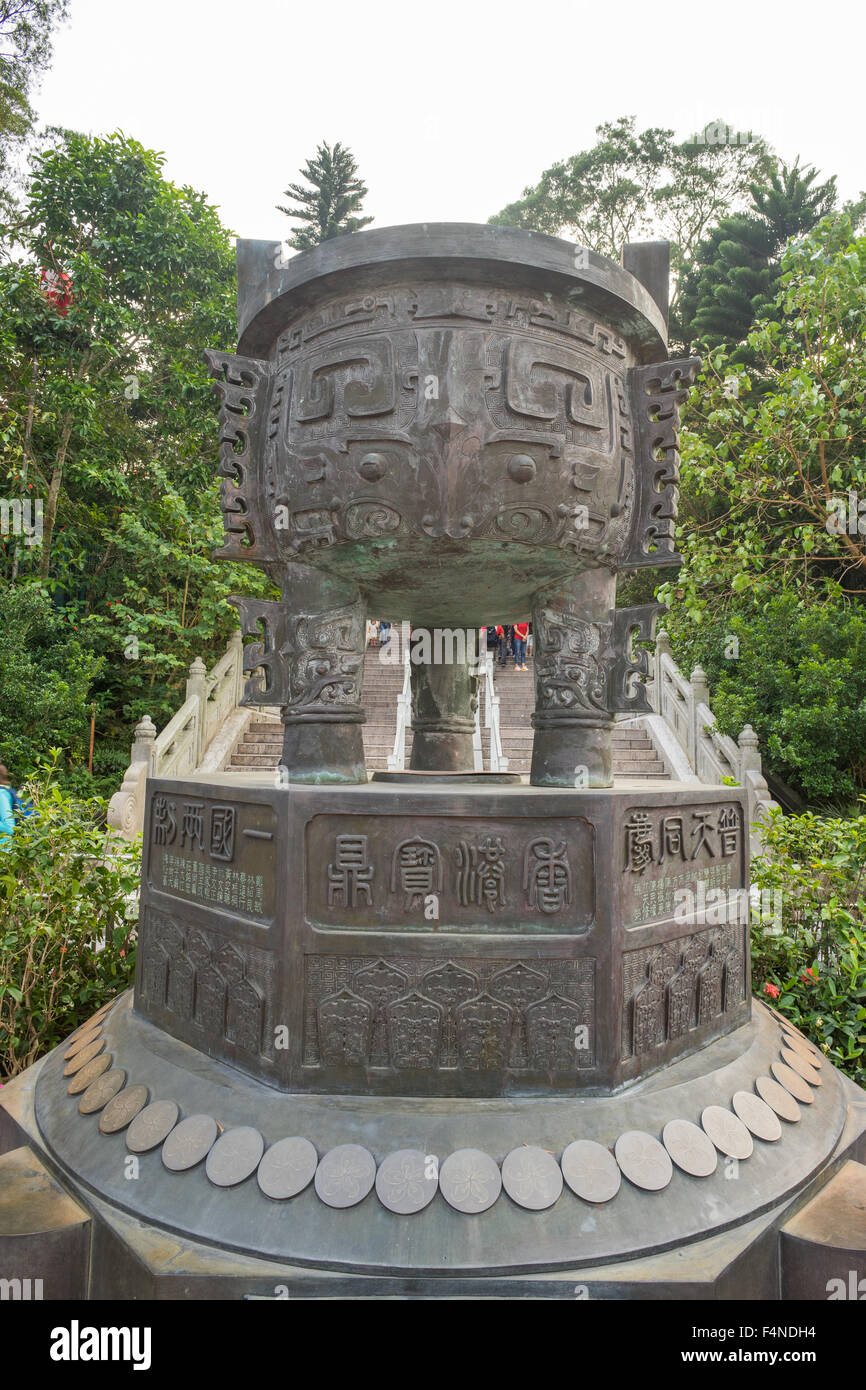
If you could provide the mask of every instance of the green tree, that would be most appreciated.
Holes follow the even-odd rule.
[[[712,351],[683,412],[681,521],[679,546],[686,560],[678,580],[665,591],[678,596],[694,621],[728,610],[739,596],[759,606],[783,590],[793,592],[807,605],[848,595],[861,598],[866,586],[866,237],[854,237],[849,219],[836,214],[782,251],[775,319],[761,324],[746,338],[756,363],[755,382],[724,347]]]
[[[91,690],[104,662],[82,644],[80,630],[53,607],[46,593],[31,585],[0,585],[0,606],[4,615],[0,631],[0,708],[4,714],[0,726],[0,761],[7,765],[17,785],[33,775],[47,746],[60,745],[80,759],[86,756],[88,727],[85,711]]]
[[[146,710],[158,722],[176,710],[191,659],[216,655],[238,619],[225,597],[240,586],[229,563],[209,560],[222,535],[219,498],[217,412],[202,347],[232,348],[235,340],[235,271],[230,235],[202,194],[163,179],[161,157],[120,133],[104,139],[62,131],[36,161],[25,207],[6,228],[0,283],[0,497],[41,499],[44,507],[42,544],[31,547],[10,536],[0,558],[0,576],[17,587],[35,584],[44,589],[85,648],[104,659],[89,696],[98,704],[97,737],[123,756],[128,750],[130,727]],[[47,291],[47,273],[66,275],[71,301],[63,306]],[[74,758],[80,756],[67,739],[57,739]]]
[[[780,271],[779,254],[787,242],[812,228],[833,209],[836,200],[835,177],[816,185],[817,169],[801,170],[797,160],[791,167],[783,164],[772,171],[765,182],[750,185],[751,207],[747,213],[723,218],[700,244],[683,284],[679,308],[686,342],[700,342],[712,347],[742,342],[757,319],[772,315]]]
[[[291,183],[283,195],[296,201],[294,206],[277,205],[277,209],[296,221],[307,224],[293,230],[288,243],[299,250],[309,249],[329,239],[357,231],[372,222],[372,216],[358,216],[368,189],[358,175],[356,162],[350,150],[338,142],[332,147],[325,141],[317,147],[316,155],[306,163],[300,174],[311,187]]]
[[[658,592],[671,609],[666,618],[678,659],[689,668],[697,661],[710,673],[714,708],[725,732],[734,733],[748,720],[760,735],[770,768],[815,802],[848,799],[866,784],[866,685],[866,410],[866,237],[854,237],[849,218],[834,214],[783,250],[774,319],[758,325],[745,340],[756,364],[754,373],[736,365],[728,348],[713,349],[683,412],[681,509],[677,544],[686,561],[679,575]]]
[[[9,176],[10,160],[15,150],[33,129],[34,120],[31,98],[37,81],[50,62],[54,28],[67,16],[68,0],[0,0],[0,190],[5,189]]]
[[[833,600],[820,604],[804,604],[793,592],[782,592],[757,606],[744,600],[733,601],[726,612],[710,616],[696,626],[674,605],[665,619],[681,669],[690,671],[698,663],[707,673],[713,710],[721,732],[735,738],[747,722],[758,732],[764,764],[810,804],[848,811],[866,787],[866,606],[861,602]]]
[[[715,122],[687,141],[677,143],[673,130],[651,127],[638,134],[634,117],[623,117],[597,127],[597,144],[546,169],[536,185],[526,189],[522,198],[489,219],[492,224],[522,226],[550,234],[570,236],[588,248],[616,260],[626,242],[661,236],[671,241],[672,268],[677,286],[690,262],[693,249],[721,217],[747,206],[750,184],[772,167],[764,141],[729,139],[723,122]],[[676,289],[672,303],[671,337],[679,339]],[[706,134],[721,126],[727,137],[716,140]]]

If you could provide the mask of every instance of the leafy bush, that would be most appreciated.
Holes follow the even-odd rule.
[[[805,608],[793,593],[783,593],[758,608],[746,603],[699,625],[674,608],[665,618],[678,664],[689,672],[697,662],[707,671],[713,711],[722,731],[736,738],[745,723],[751,723],[759,736],[765,764],[813,803],[852,803],[866,782],[866,607],[840,600]]]
[[[752,928],[753,993],[777,1008],[860,1086],[866,1083],[866,814],[846,820],[814,816],[786,817],[776,811],[765,834],[765,854],[753,862],[752,880],[762,891],[778,892],[782,910],[781,926],[758,922]]]
[[[53,606],[47,592],[33,584],[6,585],[0,582],[0,605],[4,617],[0,629],[0,708],[4,714],[0,728],[0,760],[9,767],[13,781],[23,781],[35,772],[40,759],[51,745],[62,745],[72,760],[86,761],[89,726],[88,696],[103,662],[87,648],[73,628]]]
[[[131,983],[134,964],[135,918],[134,897],[139,881],[139,849],[122,841],[108,841],[103,830],[105,807],[98,799],[73,800],[57,785],[56,750],[53,762],[46,763],[24,794],[33,800],[34,814],[19,820],[8,847],[0,849],[0,1075],[12,1076],[56,1045],[106,1001]]]

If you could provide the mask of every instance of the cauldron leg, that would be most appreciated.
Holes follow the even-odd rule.
[[[530,783],[541,786],[612,787],[612,719],[611,674],[614,658],[611,615],[615,604],[616,576],[599,568],[579,575],[559,589],[538,591],[533,600],[534,659],[536,697]]]
[[[411,671],[412,715],[413,742],[410,765],[412,771],[469,772],[474,770],[473,739],[477,704],[478,636],[470,629],[465,635],[465,655],[436,639],[439,633],[449,634],[452,630],[436,628],[413,634]],[[414,656],[423,654],[422,642],[432,639],[432,660],[416,660]],[[449,660],[452,655],[460,659]]]
[[[287,569],[283,582],[284,638],[281,654],[284,661],[286,702],[280,711],[284,727],[283,760],[291,782],[366,782],[362,727],[365,717],[361,702],[365,640],[365,605],[356,586],[330,577],[307,566],[293,565]]]

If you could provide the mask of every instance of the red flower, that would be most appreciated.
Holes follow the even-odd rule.
[[[764,987],[764,993],[776,1000],[780,994],[780,988],[770,983],[766,983]]]
[[[63,272],[43,269],[41,273],[41,282],[44,295],[47,300],[56,310],[59,316],[67,317],[69,307],[73,302],[74,298],[71,287],[71,277]]]
[[[817,983],[817,976],[812,968],[810,966],[801,977],[802,982],[807,983]]]

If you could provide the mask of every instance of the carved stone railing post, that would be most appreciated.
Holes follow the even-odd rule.
[[[195,721],[195,762],[197,767],[204,752],[205,710],[208,692],[207,668],[201,657],[195,657],[190,666],[186,686],[186,699],[197,701],[198,709]]]
[[[737,740],[740,752],[741,780],[749,795],[749,813],[750,825],[759,825],[768,821],[770,812],[778,807],[772,799],[768,785],[763,773],[758,737],[751,725],[746,723]],[[753,830],[751,834],[752,854],[756,855],[764,852],[761,833]]]
[[[157,730],[149,716],[145,714],[134,730],[134,740],[131,751],[131,763],[143,763],[150,769],[152,764],[154,743],[157,735]]]
[[[661,628],[657,634],[655,648],[651,664],[652,674],[652,681],[647,681],[647,696],[655,712],[660,714],[663,680],[663,669],[662,658],[666,656],[671,657],[672,653],[671,641],[667,629]]]
[[[235,675],[235,695],[234,702],[235,706],[239,706],[243,697],[245,682],[243,653],[244,649],[243,636],[240,627],[233,632],[229,641],[228,650],[233,654]]]
[[[699,726],[698,711],[698,705],[703,704],[709,706],[709,689],[706,672],[697,664],[691,674],[689,682],[690,687],[689,704],[689,733],[690,745],[689,752],[693,763],[697,757],[702,731]]]
[[[120,833],[125,840],[131,840],[143,830],[146,779],[153,771],[154,747],[157,731],[149,716],[145,715],[136,727],[128,766],[120,790],[110,798],[107,816],[108,827]]]

